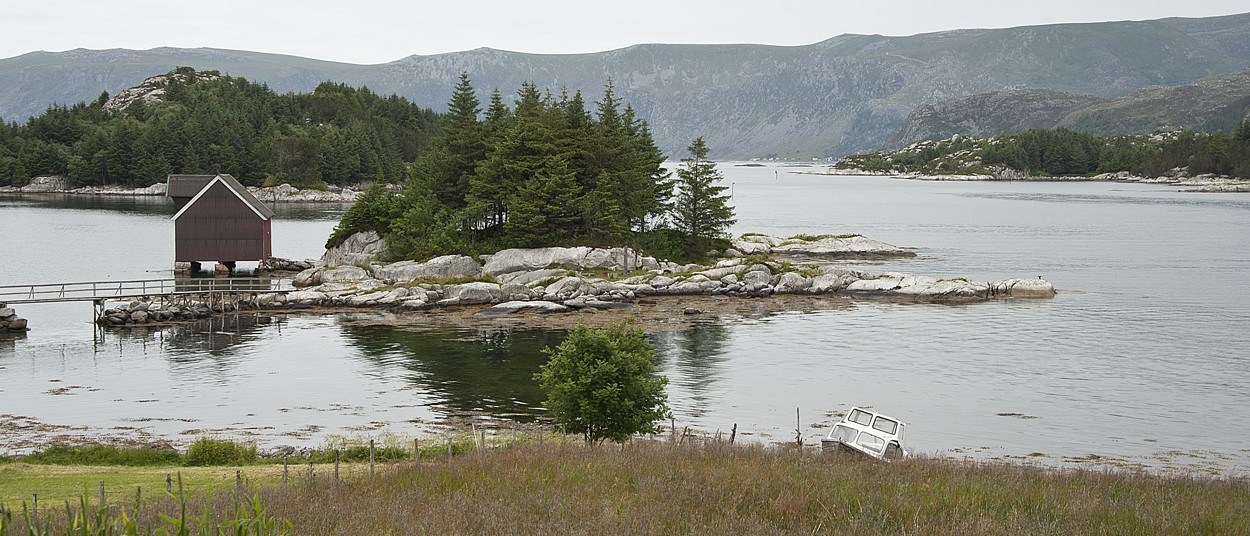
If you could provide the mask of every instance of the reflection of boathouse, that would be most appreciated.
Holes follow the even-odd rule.
[[[198,271],[199,263],[205,261],[215,261],[232,271],[236,261],[263,261],[272,255],[271,233],[272,210],[256,198],[230,174],[213,175],[169,175],[168,180],[167,196],[175,200],[179,209],[173,217],[175,228],[175,271]]]

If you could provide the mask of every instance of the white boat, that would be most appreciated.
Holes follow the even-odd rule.
[[[874,411],[853,406],[843,419],[834,425],[827,437],[822,440],[822,450],[829,452],[847,451],[859,453],[873,458],[891,460],[904,458],[909,454],[904,445],[905,423]]]

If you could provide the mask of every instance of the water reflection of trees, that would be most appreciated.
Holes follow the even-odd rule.
[[[670,371],[670,384],[688,391],[693,412],[700,414],[706,412],[713,399],[712,394],[715,384],[722,378],[730,329],[725,323],[700,323],[685,331],[658,334],[654,337],[661,359],[661,366]]]
[[[254,313],[240,313],[214,316],[197,321],[161,326],[146,325],[104,329],[97,328],[95,339],[95,348],[97,352],[110,350],[115,347],[122,351],[134,351],[135,346],[145,354],[149,348],[164,355],[176,372],[180,365],[193,365],[196,372],[202,372],[207,368],[218,374],[226,374],[235,364],[236,350],[266,337],[270,329],[280,330],[285,321],[285,317]]]
[[[382,367],[400,367],[406,371],[405,381],[421,388],[453,414],[483,413],[520,420],[529,420],[541,413],[539,409],[545,396],[532,377],[547,359],[541,350],[548,345],[557,345],[566,336],[564,331],[498,329],[441,328],[412,331],[381,325],[346,325],[342,326],[346,341],[358,349],[361,356]]]

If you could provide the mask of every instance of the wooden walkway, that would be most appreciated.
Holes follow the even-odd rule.
[[[97,302],[154,297],[168,297],[199,295],[249,294],[286,291],[282,284],[284,280],[275,278],[178,278],[171,279],[123,280],[0,286],[0,303],[14,304],[86,301]]]

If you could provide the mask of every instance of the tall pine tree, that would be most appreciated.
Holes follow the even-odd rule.
[[[724,177],[716,168],[714,162],[707,159],[708,150],[703,138],[699,137],[688,147],[689,157],[683,158],[677,172],[678,195],[672,211],[675,228],[684,234],[694,252],[703,254],[715,238],[721,238],[727,229],[736,222],[733,209],[729,204],[729,196],[724,193],[729,188],[718,184]]]

